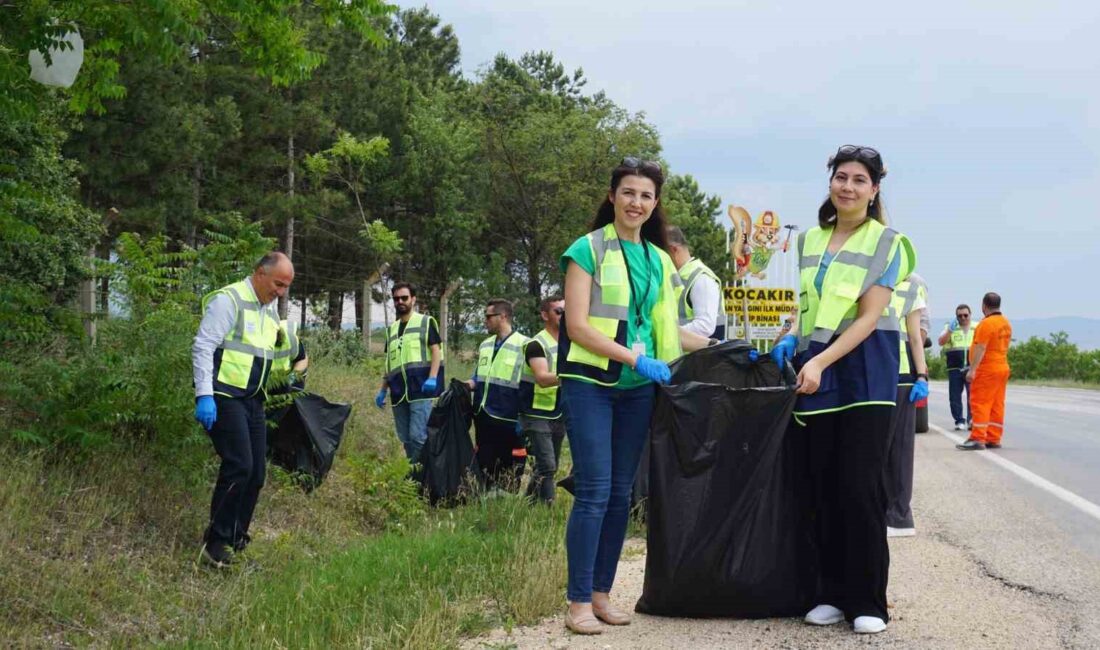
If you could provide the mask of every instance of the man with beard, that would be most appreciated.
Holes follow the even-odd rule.
[[[556,369],[560,325],[564,310],[564,300],[559,294],[545,298],[540,305],[540,315],[546,327],[528,341],[524,351],[525,364],[521,387],[521,411],[519,421],[525,437],[530,441],[535,460],[534,474],[525,491],[529,499],[551,504],[555,496],[554,476],[557,469],[562,443],[566,435],[565,419],[562,414]]]
[[[385,345],[386,371],[375,402],[378,409],[384,406],[387,389],[389,390],[398,438],[404,447],[407,458],[413,463],[417,462],[427,437],[427,425],[432,406],[432,399],[441,393],[442,385],[438,378],[443,374],[443,356],[440,336],[436,319],[415,312],[416,298],[415,287],[407,282],[394,283],[391,294],[398,319],[389,327]]]

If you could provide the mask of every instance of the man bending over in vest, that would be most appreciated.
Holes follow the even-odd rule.
[[[725,340],[726,315],[722,298],[721,284],[717,275],[697,258],[693,257],[682,230],[676,226],[669,226],[667,230],[669,247],[668,251],[682,281],[682,287],[676,287],[679,323],[681,329],[703,337]]]
[[[548,504],[553,502],[555,495],[554,477],[557,469],[562,443],[566,435],[565,419],[562,414],[556,369],[560,323],[564,310],[564,300],[559,294],[544,299],[540,305],[540,315],[546,327],[528,341],[524,351],[525,365],[521,387],[522,408],[519,421],[524,435],[531,445],[535,458],[534,474],[527,487],[526,496],[533,501],[538,500]]]
[[[388,388],[398,437],[411,464],[418,462],[421,450],[427,438],[427,426],[432,406],[432,399],[441,393],[442,385],[439,379],[443,374],[443,355],[437,321],[432,317],[415,312],[416,298],[415,287],[408,282],[396,282],[391,291],[397,320],[390,326],[385,344],[386,372],[375,401],[378,408],[383,407]]]
[[[477,458],[482,471],[486,488],[498,487],[517,492],[526,460],[526,451],[518,421],[521,404],[520,390],[524,367],[524,349],[528,341],[527,337],[513,330],[513,304],[507,300],[493,299],[486,304],[484,316],[489,336],[480,344],[477,364],[474,375],[467,383],[474,392],[473,399],[475,414],[476,446]]]
[[[195,418],[209,434],[221,463],[210,506],[210,523],[204,535],[203,560],[220,569],[233,561],[232,551],[242,552],[250,540],[248,530],[265,477],[266,433],[264,409],[265,383],[270,374],[276,349],[283,346],[286,335],[281,328],[275,301],[285,294],[294,278],[294,269],[289,257],[275,251],[266,255],[258,262],[251,277],[212,292],[203,298],[203,316],[192,349],[193,373],[196,399]]]

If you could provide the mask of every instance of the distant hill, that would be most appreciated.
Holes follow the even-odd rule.
[[[1033,336],[1047,338],[1052,332],[1065,331],[1069,336],[1069,341],[1077,345],[1079,349],[1100,349],[1100,319],[1094,319],[1079,317],[1055,317],[1032,319],[1016,319],[1008,315],[1013,328],[1013,337],[1017,342],[1022,342]]]
[[[1047,339],[1051,333],[1065,331],[1069,336],[1069,341],[1082,350],[1100,349],[1100,319],[1094,319],[1079,317],[1058,317],[1019,319],[1009,316],[1013,329],[1013,338],[1015,342],[1021,343],[1034,336]],[[942,331],[943,323],[934,324],[934,341]]]

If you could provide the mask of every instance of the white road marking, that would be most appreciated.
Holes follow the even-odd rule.
[[[968,454],[975,454],[1005,469],[1031,484],[1043,490],[1095,519],[1100,521],[1100,506],[1020,466],[991,451],[967,451]],[[933,423],[929,423],[929,427],[955,443],[962,443],[966,438],[952,433]]]

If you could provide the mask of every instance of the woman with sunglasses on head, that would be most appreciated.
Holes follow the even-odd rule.
[[[883,632],[888,620],[886,593],[889,566],[883,476],[898,381],[900,345],[898,320],[887,311],[895,284],[910,274],[916,257],[900,252],[910,248],[904,237],[886,226],[879,182],[887,173],[880,154],[872,148],[845,145],[828,162],[830,176],[829,195],[819,209],[818,225],[799,236],[800,300],[798,335],[787,335],[773,349],[772,356],[780,365],[793,357],[799,375],[795,416],[808,442],[810,480],[814,488],[814,533],[818,547],[822,586],[817,606],[804,617],[807,624],[826,625],[848,620],[858,634]]]
[[[666,223],[659,201],[664,178],[660,164],[628,157],[612,171],[610,188],[593,221],[590,233],[575,240],[559,261],[565,274],[565,316],[560,334],[558,368],[574,467],[575,499],[565,534],[568,558],[567,627],[580,634],[599,634],[603,629],[599,621],[613,625],[628,625],[631,616],[610,603],[609,596],[626,532],[631,490],[648,430],[655,397],[655,385],[670,381],[669,363],[683,351],[707,346],[709,339],[679,330],[675,289],[680,279],[667,251]]]

